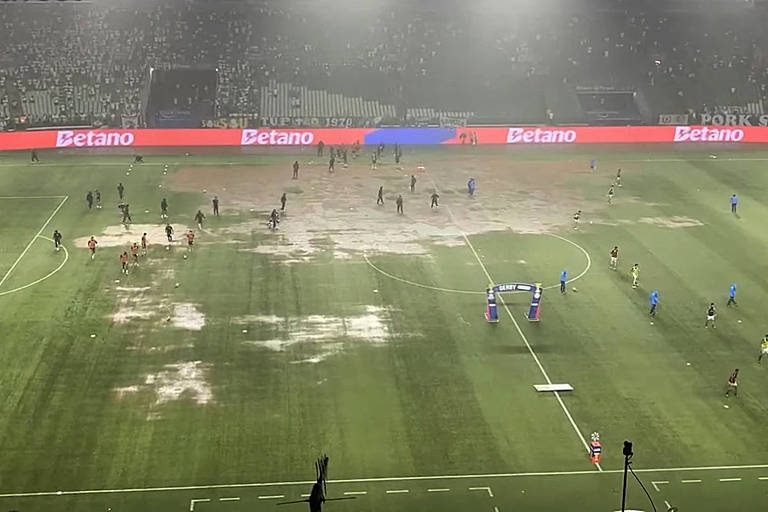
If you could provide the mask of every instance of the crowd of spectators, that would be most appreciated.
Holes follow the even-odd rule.
[[[123,116],[136,116],[147,102],[149,69],[179,66],[209,67],[217,70],[216,115],[257,114],[260,87],[274,80],[395,104],[399,111],[419,106],[504,115],[522,123],[567,117],[560,108],[569,88],[588,86],[642,89],[656,112],[680,112],[766,99],[768,78],[761,24],[767,19],[764,12],[742,6],[722,12],[705,9],[658,10],[662,3],[639,0],[581,0],[569,3],[540,1],[511,12],[506,2],[480,0],[472,4],[451,0],[392,3],[256,0],[238,2],[191,0],[107,2],[33,9],[7,5],[0,12],[0,112],[3,123],[25,114],[33,124],[119,124]]]

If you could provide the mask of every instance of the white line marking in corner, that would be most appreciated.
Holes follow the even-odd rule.
[[[487,491],[489,497],[493,498],[494,496],[492,491],[490,487],[471,487],[467,490],[474,491],[479,491],[477,490],[483,491]]]
[[[30,241],[22,252],[18,257],[13,264],[0,281],[0,288],[3,285],[16,267],[29,250],[36,240],[42,233],[67,200],[69,196],[65,196],[51,214],[36,234]]]
[[[499,296],[500,301],[505,310],[512,321],[514,326],[547,383],[551,385],[552,381],[549,376],[519,325],[503,298]],[[485,265],[467,235],[456,220],[450,208],[446,206],[449,216],[483,271],[489,283],[495,283]],[[576,424],[570,412],[564,403],[558,392],[552,392],[577,435],[587,453],[590,452],[589,447],[583,435]],[[435,190],[438,190],[437,183],[431,175],[427,174],[434,185]],[[599,472],[603,471],[599,463],[595,464]]]
[[[198,503],[210,502],[212,500],[205,498],[207,499],[191,499],[190,502],[190,509],[189,507],[190,512],[193,512],[195,508],[195,504]]]
[[[658,484],[669,484],[669,481],[652,481],[651,483],[654,488],[657,492],[660,492],[660,490],[658,486]]]

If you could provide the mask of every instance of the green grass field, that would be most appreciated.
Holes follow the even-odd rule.
[[[571,148],[407,148],[402,171],[388,159],[376,172],[368,169],[366,156],[333,174],[308,150],[239,153],[147,154],[143,164],[130,167],[131,155],[43,152],[41,165],[30,165],[25,154],[0,155],[0,511],[170,511],[227,512],[269,510],[310,492],[316,455],[330,455],[329,498],[349,498],[325,503],[327,511],[619,510],[625,438],[634,442],[633,467],[659,510],[727,511],[768,504],[768,359],[758,365],[759,341],[768,330],[766,285],[768,150],[655,146]],[[545,286],[540,323],[526,322],[528,295],[506,294],[498,325],[486,323],[484,290],[489,282],[541,282]],[[148,231],[149,251],[126,276],[120,272],[118,254]],[[277,232],[268,232],[265,217],[285,191],[289,202]],[[120,226],[116,183],[124,182],[134,225]],[[653,510],[637,482],[630,476],[628,509]],[[166,244],[158,206],[166,196],[176,241]],[[599,431],[604,453],[600,466],[590,463],[585,443]],[[571,383],[571,393],[538,393],[534,384]],[[739,396],[725,398],[726,378],[740,368]],[[618,166],[625,170],[612,207],[605,198]],[[87,210],[85,192],[100,189],[104,208]],[[703,327],[708,303],[718,305],[717,329]],[[661,300],[656,318],[648,318],[648,296],[656,288]],[[188,226],[198,235],[190,254],[181,239]],[[93,262],[83,244],[92,234],[100,242]],[[738,284],[737,307],[725,307],[730,283]],[[607,268],[612,246],[621,248],[618,271]],[[64,249],[56,252],[50,239],[55,228],[64,234]],[[640,287],[631,288],[631,264],[640,264]],[[303,164],[299,180],[291,180],[290,165],[296,157]],[[570,274],[567,295],[557,290],[562,269]],[[464,192],[469,175],[479,182],[474,199]],[[212,195],[221,197],[221,217],[210,215]],[[405,216],[395,215],[394,198],[405,197]],[[207,215],[203,231],[192,220],[199,208]],[[732,192],[740,196],[738,216],[729,211]],[[378,186],[385,186],[385,206],[374,204]],[[429,209],[431,191],[440,193],[440,207]],[[583,209],[580,227],[574,230],[571,215]],[[416,193],[407,191],[411,172],[418,178]],[[587,170],[591,159],[600,161],[597,173]],[[279,509],[303,510],[299,503]]]

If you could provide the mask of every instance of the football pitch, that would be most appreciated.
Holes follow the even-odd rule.
[[[406,148],[400,169],[388,148],[377,170],[370,169],[370,150],[331,173],[314,149],[153,152],[137,165],[128,153],[42,152],[40,164],[30,164],[26,153],[0,156],[0,511],[169,511],[228,512],[265,510],[306,497],[315,478],[313,460],[325,452],[330,458],[327,511],[406,511],[619,510],[625,439],[634,442],[633,469],[649,494],[629,475],[627,509],[660,510],[722,511],[763,508],[768,501],[768,447],[764,442],[768,408],[768,357],[759,365],[760,341],[768,331],[766,282],[768,153],[759,147],[696,146]],[[528,322],[529,293],[499,294],[499,323],[484,320],[487,286],[511,282],[543,284],[540,322]],[[149,249],[122,274],[118,256],[147,232]],[[122,181],[133,223],[122,226],[116,187]],[[285,192],[286,204],[277,231],[267,229],[267,217]],[[597,431],[604,451],[599,465],[589,461],[588,442]],[[159,204],[166,197],[173,241],[167,242]],[[739,368],[738,396],[725,397],[727,377]],[[573,392],[536,392],[535,384],[571,384]],[[710,302],[717,304],[716,328],[703,327]],[[655,318],[649,316],[649,294],[657,289],[661,298]],[[85,195],[99,189],[102,208],[87,208]],[[619,167],[623,173],[611,206],[606,197]],[[608,267],[612,247],[620,247],[617,270]],[[730,284],[737,284],[736,306],[726,306]],[[63,233],[63,249],[53,250],[53,230]],[[93,260],[85,244],[91,235],[99,242]],[[630,266],[639,264],[639,286],[633,289]],[[189,228],[197,234],[190,252],[183,236]],[[220,198],[221,216],[211,214],[212,196]],[[560,293],[560,272],[568,271],[567,293]],[[466,193],[469,176],[478,181],[474,197]],[[193,219],[198,208],[206,217],[201,230]],[[298,180],[290,177],[294,159],[301,164]],[[395,213],[397,195],[403,197],[404,215]],[[738,213],[731,213],[730,196],[739,197]],[[439,194],[439,206],[430,208],[431,194]],[[299,502],[279,510],[305,510]],[[583,211],[576,229],[572,214]]]

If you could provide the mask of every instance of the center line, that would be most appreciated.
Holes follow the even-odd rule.
[[[740,481],[743,479],[741,478],[720,478],[719,481],[722,482],[735,482]]]
[[[437,488],[433,489],[427,489],[427,492],[448,492],[451,490],[448,488]]]
[[[703,481],[699,479],[689,479],[687,480],[681,480],[681,483],[700,483]]]
[[[402,489],[398,490],[387,490],[386,493],[388,494],[392,494],[409,493],[409,490],[407,489]]]
[[[519,325],[517,321],[504,300],[502,296],[499,296],[500,301],[505,310],[512,321],[514,326],[547,383],[551,385],[552,381],[543,366]],[[465,232],[461,229],[450,208],[446,207],[452,222],[460,233],[465,242],[479,264],[485,275],[489,283],[495,283],[485,265]],[[577,435],[587,453],[591,452],[588,444],[558,392],[552,392]],[[430,179],[433,183],[435,190],[439,190],[435,179],[430,175]],[[599,463],[594,464],[601,473],[603,471]]]
[[[367,493],[367,491],[347,491],[349,492],[344,492],[344,495],[366,495]]]

